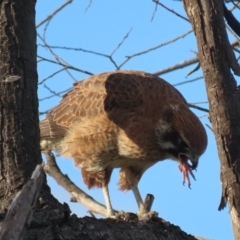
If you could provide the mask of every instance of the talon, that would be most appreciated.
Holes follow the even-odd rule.
[[[159,217],[158,216],[158,212],[154,211],[149,211],[151,212],[143,213],[139,213],[138,216],[138,220],[140,221],[147,222],[151,219]]]

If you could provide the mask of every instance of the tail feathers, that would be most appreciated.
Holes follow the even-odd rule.
[[[65,136],[67,129],[67,128],[57,124],[52,118],[53,117],[49,116],[47,118],[42,120],[39,125],[40,131],[40,137],[41,139],[45,139],[54,138],[52,139],[58,138],[62,138]]]

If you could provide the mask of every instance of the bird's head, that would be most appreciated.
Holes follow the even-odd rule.
[[[185,106],[178,111],[174,114],[167,115],[165,119],[160,119],[157,126],[157,139],[161,149],[165,152],[167,157],[180,162],[181,163],[186,163],[189,159],[191,162],[191,169],[197,169],[199,159],[206,149],[207,145],[207,137],[205,129],[200,121],[196,115]]]

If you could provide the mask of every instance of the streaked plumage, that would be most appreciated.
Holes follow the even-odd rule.
[[[73,158],[76,166],[81,169],[84,182],[90,188],[95,186],[103,188],[104,195],[109,214],[113,214],[107,186],[109,182],[113,168],[121,168],[119,184],[121,190],[133,190],[140,209],[140,213],[146,213],[137,185],[143,173],[150,167],[159,161],[167,159],[173,159],[179,161],[186,178],[191,169],[197,167],[198,159],[205,151],[207,144],[207,138],[205,130],[198,118],[189,110],[186,100],[174,87],[165,81],[151,74],[138,71],[116,71],[96,75],[75,84],[73,89],[63,96],[62,101],[48,113],[45,119],[40,122],[41,142],[42,150],[48,149],[57,151],[63,156]],[[192,167],[186,162],[189,158],[192,162]]]

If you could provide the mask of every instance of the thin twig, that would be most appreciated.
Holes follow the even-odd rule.
[[[120,65],[119,67],[121,68],[123,65],[131,59],[137,56],[141,56],[140,55],[148,53],[162,47],[167,45],[170,44],[171,44],[185,37],[194,31],[192,30],[190,30],[185,33],[177,37],[166,42],[160,44],[156,46],[140,52],[130,55],[126,56],[126,60],[121,64]]]
[[[154,74],[158,76],[161,75],[168,73],[175,70],[183,68],[198,62],[198,58],[194,57],[196,58],[188,59],[190,60],[185,60],[184,62],[176,64],[176,65],[160,70],[154,73]]]
[[[77,68],[70,65],[67,65],[60,62],[57,62],[53,60],[49,59],[39,56],[36,56],[42,60],[56,64],[64,67],[70,69],[86,74],[91,76],[92,75],[94,74],[88,71]]]
[[[51,93],[56,96],[61,97],[59,98],[63,97],[61,95],[50,88],[45,84],[44,83],[44,88],[45,88]]]
[[[58,8],[52,13],[49,15],[39,23],[36,25],[36,28],[40,27],[41,25],[48,21],[52,18],[60,11],[67,5],[71,3],[72,3],[73,0],[68,0]]]
[[[198,63],[196,67],[189,71],[186,76],[187,78],[189,76],[195,72],[200,69],[200,63]]]
[[[155,7],[151,18],[151,22],[153,22],[156,12],[157,12],[158,4],[156,2]]]
[[[170,9],[163,4],[156,0],[151,0],[162,7],[168,11],[172,13],[178,17],[188,22],[189,22],[189,20],[183,16],[171,9]]]
[[[203,79],[203,76],[199,77],[197,77],[193,79],[189,80],[186,80],[172,85],[176,87],[177,86],[183,85],[189,83],[190,83]]]
[[[171,44],[185,37],[194,31],[192,30],[190,30],[185,33],[181,35],[166,42],[160,44],[154,47],[148,49],[141,52],[136,53],[132,55],[126,56],[126,58],[130,58],[144,54],[157,49],[167,45],[170,44]]]
[[[90,7],[92,3],[92,0],[89,0],[89,2],[85,10],[85,14],[87,12]]]
[[[132,28],[130,28],[130,29],[126,34],[122,40],[116,47],[112,52],[110,55],[110,56],[114,56],[113,55],[121,46],[126,40],[129,36],[132,30]]]
[[[47,114],[50,110],[46,110],[48,111],[40,112],[39,111],[39,116]]]
[[[43,42],[45,46],[55,58],[58,63],[62,63],[68,65],[69,65],[65,60],[61,58],[56,54],[54,52],[49,46],[46,41],[45,36],[44,34],[44,37],[41,37],[38,33],[37,35]],[[66,70],[65,70],[71,78],[75,81],[77,80],[72,76],[72,75],[66,67]]]
[[[208,101],[202,101],[204,102],[200,102],[190,103],[193,105],[204,104],[208,104]]]
[[[41,85],[42,84],[49,79],[53,77],[59,73],[65,70],[66,69],[64,66],[63,68],[53,73],[39,82],[38,85]]]
[[[204,124],[211,130],[214,134],[213,128],[207,124]]]
[[[54,97],[56,97],[56,95],[54,92],[53,95],[52,95],[39,99],[39,101],[42,101],[53,98]],[[58,94],[62,96],[63,94],[71,90],[73,88],[69,88],[67,89],[66,89],[62,91],[58,92]],[[42,114],[46,113],[47,111],[44,112],[44,113],[40,113]],[[50,88],[49,89],[52,91]]]
[[[50,48],[55,49],[71,50],[74,51],[80,51],[93,54],[105,57],[109,57],[109,55],[105,54],[90,50],[88,50],[81,48],[75,48],[71,47],[59,46],[48,45]],[[42,44],[38,44],[38,46],[44,47],[46,46]]]
[[[189,104],[188,102],[189,107],[199,110],[205,112],[209,112],[209,110],[208,109],[197,106],[196,106],[192,104]]]

